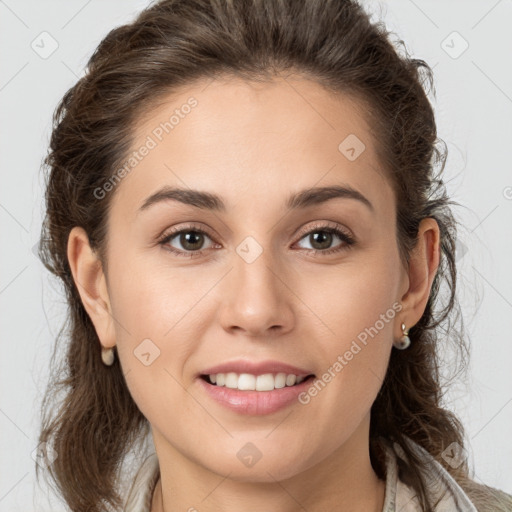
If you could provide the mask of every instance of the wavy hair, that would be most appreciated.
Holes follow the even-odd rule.
[[[106,271],[107,218],[112,194],[98,201],[93,192],[120,168],[131,148],[137,123],[172,91],[201,79],[235,76],[247,80],[267,81],[281,73],[292,72],[314,81],[329,91],[357,99],[371,125],[379,159],[396,195],[397,243],[402,261],[407,265],[422,218],[433,217],[440,227],[441,260],[424,313],[418,323],[410,330],[411,347],[404,351],[393,350],[385,379],[371,409],[370,440],[371,464],[382,479],[386,473],[379,436],[397,443],[408,456],[399,473],[415,491],[424,511],[433,511],[423,477],[424,461],[411,451],[404,437],[412,439],[436,458],[465,490],[480,511],[505,511],[504,497],[496,490],[472,480],[466,460],[456,469],[444,461],[442,451],[454,441],[464,448],[465,431],[456,415],[441,406],[445,388],[438,344],[449,345],[458,353],[461,370],[466,368],[469,351],[456,294],[456,223],[441,175],[446,163],[447,147],[437,136],[435,118],[428,95],[433,89],[433,72],[426,62],[410,57],[402,40],[394,41],[382,22],[375,22],[356,0],[164,0],[149,5],[132,22],[111,30],[93,52],[82,78],[64,94],[54,113],[50,147],[44,162],[47,173],[45,197],[46,212],[42,227],[39,254],[46,268],[61,280],[67,298],[68,316],[55,342],[55,360],[42,406],[40,441],[52,446],[58,456],[48,468],[52,481],[72,512],[98,512],[105,507],[120,511],[123,502],[119,492],[123,462],[133,447],[150,432],[148,423],[129,393],[118,358],[110,368],[102,364],[99,338],[83,306],[67,260],[67,240],[73,226],[84,228]],[[57,350],[59,339],[65,344],[61,352]]]

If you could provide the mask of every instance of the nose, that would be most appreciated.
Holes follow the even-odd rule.
[[[237,252],[233,259],[233,267],[223,284],[220,308],[218,312],[220,321],[224,329],[231,332],[240,331],[251,337],[259,337],[266,338],[278,335],[282,335],[292,329],[295,321],[295,312],[293,302],[297,300],[293,293],[293,286],[290,273],[273,259],[269,251],[263,251],[254,258],[246,257],[254,247],[248,253],[241,252],[242,256]]]

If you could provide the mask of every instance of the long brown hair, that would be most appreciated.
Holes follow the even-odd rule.
[[[137,121],[173,90],[196,80],[232,75],[249,80],[270,80],[278,73],[291,71],[316,81],[328,90],[357,98],[369,116],[380,161],[396,194],[397,242],[402,260],[407,263],[422,219],[433,216],[441,227],[441,260],[423,316],[410,331],[411,347],[403,351],[393,350],[385,380],[371,409],[370,452],[373,467],[380,478],[385,476],[379,437],[399,443],[409,460],[401,470],[416,492],[425,511],[433,510],[422,474],[424,462],[408,448],[404,435],[418,443],[443,465],[482,510],[506,510],[492,490],[471,480],[466,462],[455,468],[443,461],[442,452],[454,441],[464,448],[464,430],[456,415],[442,407],[443,391],[438,344],[450,344],[458,354],[459,370],[465,369],[469,352],[456,295],[456,223],[441,175],[446,161],[446,146],[437,138],[435,118],[427,93],[433,90],[433,72],[426,62],[410,57],[402,41],[394,41],[382,22],[374,22],[357,2],[350,0],[163,0],[148,7],[131,23],[115,28],[103,39],[88,62],[86,74],[68,90],[55,110],[49,151],[45,161],[47,170],[46,212],[41,235],[40,257],[49,271],[62,280],[70,312],[55,345],[55,363],[43,403],[40,441],[52,447],[58,456],[49,467],[51,478],[73,512],[97,512],[108,506],[118,511],[123,502],[119,492],[123,461],[136,444],[149,433],[148,423],[129,393],[118,358],[112,367],[103,366],[97,334],[82,304],[67,261],[67,239],[73,226],[84,227],[107,272],[105,253],[107,217],[113,192],[100,199],[94,193],[122,166],[131,147]],[[57,348],[60,338],[65,343],[61,360]]]

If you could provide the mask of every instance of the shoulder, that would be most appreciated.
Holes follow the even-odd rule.
[[[426,460],[428,469],[424,474],[429,496],[433,503],[438,502],[435,512],[452,512],[456,510],[460,512],[503,512],[512,511],[512,496],[500,490],[487,486],[474,483],[471,493],[466,493],[462,488],[435,458],[410,438],[408,442],[413,450]],[[401,480],[398,476],[397,456],[388,443],[383,445],[386,458],[386,484],[385,501],[383,512],[423,512],[415,491]],[[134,479],[123,509],[126,512],[150,512],[150,505],[154,489],[160,475],[159,464],[156,453],[151,453],[143,462]],[[394,448],[400,457],[405,459],[405,455],[398,444],[394,442]],[[482,505],[477,509],[474,503]],[[490,497],[494,504],[489,504]]]
[[[144,460],[137,473],[134,479],[123,508],[124,512],[150,512],[151,501],[154,489],[160,475],[158,457],[154,451]]]
[[[426,469],[423,474],[429,499],[435,506],[435,512],[451,512],[456,510],[460,512],[479,512],[470,498],[462,488],[439,462],[423,448],[412,440],[407,439],[411,449],[421,457],[426,463]],[[398,476],[398,465],[397,456],[406,461],[406,456],[401,447],[398,443],[393,443],[394,452],[389,444],[384,445],[386,456],[386,500],[383,512],[394,512],[399,510],[403,512],[421,512],[422,510],[420,502],[414,489],[402,481]]]

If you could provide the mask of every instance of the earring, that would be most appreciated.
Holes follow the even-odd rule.
[[[402,336],[398,339],[393,342],[394,347],[400,350],[403,350],[408,348],[410,344],[411,341],[408,335],[409,331],[405,329],[405,325],[403,322],[401,325],[402,332]]]
[[[113,348],[106,348],[102,347],[101,354],[102,359],[103,363],[107,366],[111,366],[113,364],[114,360],[114,352]]]

